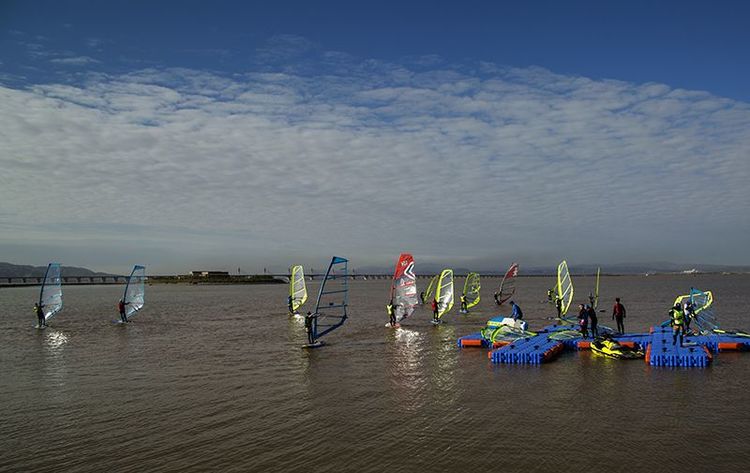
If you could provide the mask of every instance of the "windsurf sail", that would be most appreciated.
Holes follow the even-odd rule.
[[[61,281],[61,268],[59,263],[49,263],[41,287],[39,299],[39,303],[42,307],[44,313],[45,321],[49,320],[54,316],[62,309],[63,305]]]
[[[296,313],[297,310],[306,302],[308,297],[304,275],[303,267],[300,265],[295,265],[290,268],[289,296],[290,298],[292,312]]]
[[[424,293],[424,301],[428,301],[432,299],[432,296],[435,291],[440,274],[436,275],[435,275],[431,278],[427,288]]]
[[[392,281],[390,293],[390,300],[392,301],[394,313],[397,323],[412,314],[418,302],[418,297],[416,283],[416,277],[414,273],[414,260],[411,254],[406,253],[402,253],[399,258],[396,264]]]
[[[347,318],[348,296],[348,259],[333,256],[320,287],[311,329],[313,341],[341,326]]]
[[[567,262],[564,260],[558,265],[557,276],[557,297],[559,298],[561,306],[560,315],[564,319],[573,300],[574,291],[572,282],[568,268]]]
[[[125,302],[126,317],[129,319],[144,307],[145,301],[145,266],[135,265],[128,279],[124,293],[123,301]]]
[[[438,319],[442,318],[442,316],[450,311],[454,303],[454,295],[453,270],[449,269],[444,269],[441,273],[436,285],[435,294],[435,300],[437,301]]]
[[[480,301],[480,291],[481,287],[480,282],[480,274],[471,271],[467,276],[464,285],[463,293],[466,299],[466,308],[469,309],[477,305]]]
[[[593,309],[596,310],[598,309],[599,298],[600,276],[600,268],[597,268],[597,272],[594,293],[593,291],[592,301],[591,299]]]
[[[713,295],[711,291],[702,291],[695,288],[691,288],[690,294],[679,296],[676,298],[674,303],[683,306],[685,302],[690,302],[693,308],[694,322],[702,333],[709,333],[719,329],[719,325],[718,320],[713,310]]]
[[[502,280],[499,288],[495,295],[496,302],[501,305],[509,300],[515,292],[515,280],[518,275],[519,267],[518,263],[512,263],[508,270],[506,272]]]

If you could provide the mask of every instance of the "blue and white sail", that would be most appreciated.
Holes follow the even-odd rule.
[[[145,303],[145,282],[146,278],[145,273],[145,266],[135,265],[127,281],[123,299],[125,304],[126,317],[129,319],[144,307]]]
[[[341,326],[347,318],[348,298],[348,260],[334,255],[320,287],[312,322],[312,339],[316,340],[321,337]]]
[[[56,315],[62,309],[63,305],[61,281],[61,268],[59,263],[50,263],[47,268],[40,292],[39,303],[43,309],[45,321],[47,321]]]

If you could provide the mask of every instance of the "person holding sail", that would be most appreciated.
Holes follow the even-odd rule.
[[[130,302],[126,302],[122,299],[120,299],[118,303],[118,309],[120,317],[122,323],[127,323],[128,321],[126,314],[126,306],[131,304]]]
[[[386,307],[387,313],[389,317],[390,326],[395,327],[397,322],[396,321],[394,304],[393,303],[393,299],[391,299],[387,305]]]
[[[34,304],[34,310],[36,315],[38,319],[38,325],[41,329],[41,327],[45,327],[47,326],[43,309],[44,305],[38,302]]]
[[[460,297],[460,309],[461,313],[468,313],[466,297],[465,293],[461,293],[463,294]]]
[[[433,323],[436,324],[439,322],[439,318],[438,313],[439,305],[436,299],[432,299],[431,307],[433,312]]]

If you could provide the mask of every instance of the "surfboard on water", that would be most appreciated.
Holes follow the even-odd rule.
[[[396,323],[394,327],[398,327],[400,322],[411,315],[414,311],[419,299],[417,291],[416,278],[414,271],[414,259],[412,255],[408,253],[402,253],[399,258],[396,264],[391,284],[389,298],[392,304]],[[390,327],[390,323],[386,326]]]
[[[310,342],[302,348],[314,348],[324,345],[320,338],[342,326],[348,317],[347,309],[348,305],[348,260],[345,258],[333,256],[320,287],[316,303],[315,312],[310,316],[311,320],[305,322],[309,331]]]
[[[49,321],[53,317],[62,310],[63,307],[61,268],[59,263],[49,263],[41,286],[38,303],[42,306],[44,314],[45,322]],[[33,326],[39,329],[43,329],[46,327],[39,327],[38,323]]]
[[[298,315],[297,312],[304,304],[307,300],[308,296],[307,291],[303,267],[300,265],[295,265],[290,268],[289,297],[291,301],[292,313],[294,315]]]
[[[518,263],[512,263],[506,272],[496,293],[496,301],[498,305],[501,305],[508,301],[514,295],[516,288],[515,282],[519,271],[519,267]]]

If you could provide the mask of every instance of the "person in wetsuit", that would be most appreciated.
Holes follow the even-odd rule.
[[[684,345],[683,344],[683,339],[685,332],[685,315],[682,306],[678,303],[669,311],[670,319],[670,324],[673,330],[673,345],[675,345],[679,334],[680,346]]]
[[[555,297],[554,301],[557,312],[557,318],[561,318],[562,314],[562,300],[560,297],[556,296]]]
[[[294,296],[290,295],[288,297],[288,310],[290,315],[294,315],[295,311],[293,307],[293,297]]]
[[[579,304],[579,325],[582,336],[585,340],[588,336],[588,312],[583,304]]]
[[[425,302],[424,295],[425,297],[425,293],[426,292],[422,291],[419,296],[421,303],[424,304]]]
[[[44,305],[37,302],[37,303],[34,304],[34,310],[36,315],[38,319],[38,327],[45,327],[47,326],[43,309]]]
[[[500,300],[499,299],[499,295],[496,291],[493,295],[496,305],[500,306],[501,304]]]
[[[688,300],[684,305],[685,325],[685,329],[686,333],[690,333],[690,326],[691,322],[695,317],[695,311],[694,306],[691,301]]]
[[[613,313],[612,318],[616,321],[617,325],[618,333],[622,334],[625,332],[624,325],[624,319],[626,315],[626,310],[623,304],[621,304],[619,297],[615,299],[615,303],[613,307]]]
[[[393,300],[391,299],[387,305],[386,307],[388,316],[389,316],[389,322],[392,328],[393,327],[397,324],[396,323],[395,310],[394,309]]]
[[[433,313],[433,320],[434,324],[439,322],[438,311],[438,307],[439,305],[436,299],[433,299],[431,306]]]
[[[127,324],[128,320],[126,314],[126,306],[131,304],[129,303],[131,302],[125,302],[121,299],[120,298],[118,305],[118,309],[121,321],[122,322]]]
[[[512,317],[515,321],[522,320],[523,318],[523,313],[520,307],[514,301],[510,301],[510,303],[512,310]]]
[[[313,323],[314,319],[317,315],[313,315],[309,310],[305,317],[305,329],[308,337],[308,341],[309,345],[314,345],[315,341],[313,330]]]
[[[463,293],[460,297],[460,311],[464,313],[466,313],[468,312],[466,299],[466,295],[464,294]]]
[[[598,328],[598,319],[595,311],[591,305],[588,305],[586,308],[587,313],[591,330],[591,335],[593,339],[599,335]]]

